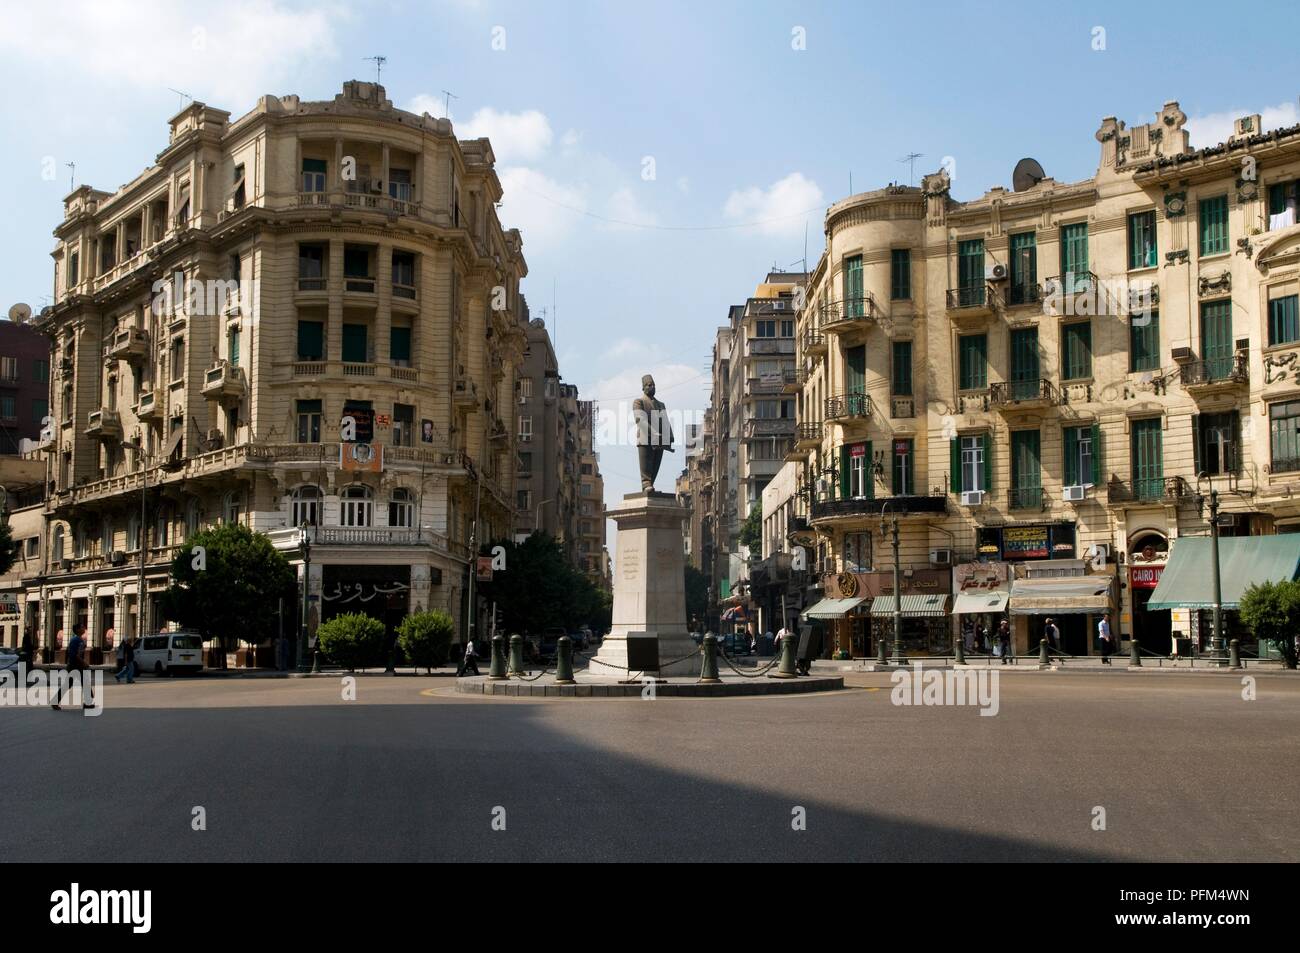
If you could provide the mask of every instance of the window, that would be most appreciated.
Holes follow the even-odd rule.
[[[909,249],[891,249],[891,300],[906,300],[911,298],[911,262]]]
[[[526,511],[532,508],[532,494],[531,490],[518,490],[516,496],[516,509],[522,511]]]
[[[107,554],[113,552],[114,536],[114,528],[112,523],[107,517],[101,525],[100,536],[100,550],[101,554]]]
[[[1270,472],[1292,472],[1300,470],[1300,400],[1271,404],[1269,408],[1270,424]]]
[[[1194,415],[1192,420],[1195,454],[1195,474],[1223,475],[1238,472],[1240,464],[1240,418],[1237,411],[1223,413]]]
[[[533,396],[533,379],[525,377],[519,380],[520,389],[519,392],[521,398],[530,400]]]
[[[185,343],[183,338],[177,337],[172,340],[170,351],[170,373],[172,382],[180,381],[184,378],[185,368]]]
[[[319,443],[321,438],[322,400],[296,400],[297,438],[299,443]]]
[[[845,386],[847,394],[866,394],[866,349],[864,344],[845,349]]]
[[[240,328],[237,324],[228,328],[227,335],[228,362],[233,366],[239,366],[240,362],[240,341],[241,333]]]
[[[0,378],[7,382],[17,382],[19,378],[18,363],[17,358],[5,356],[7,357],[0,357]]]
[[[325,247],[317,245],[299,245],[298,272],[298,290],[323,290],[326,286],[325,259]]]
[[[76,286],[79,281],[79,252],[73,252],[70,256],[67,280],[67,287],[71,288]]]
[[[893,365],[892,394],[896,396],[912,396],[912,341],[893,341]]]
[[[1228,379],[1234,368],[1234,345],[1231,322],[1231,302],[1226,300],[1202,303],[1201,308],[1201,357],[1204,363],[1205,379],[1212,381]]]
[[[414,200],[414,189],[412,183],[411,169],[389,168],[389,196],[400,201],[409,202]]]
[[[1298,306],[1299,297],[1294,294],[1286,297],[1276,298],[1269,300],[1269,345],[1275,345],[1293,343],[1300,341],[1300,310]]]
[[[415,256],[408,252],[394,251],[392,255],[392,283],[394,296],[413,299],[416,295],[415,288],[416,283],[415,272]]]
[[[520,415],[518,418],[518,436],[520,441],[526,442],[532,440],[533,432],[533,419],[531,415]]]
[[[756,322],[756,336],[760,338],[771,338],[776,337],[777,322],[772,320],[760,320]]]
[[[156,518],[154,547],[164,547],[170,545],[171,515],[170,509],[165,506],[160,508]]]
[[[1010,236],[1009,256],[1010,262],[1010,304],[1015,305],[1028,303],[1038,300],[1036,247],[1036,235],[1032,232],[1014,234]]]
[[[1130,372],[1157,370],[1160,366],[1159,313],[1153,310],[1144,317],[1140,312],[1130,316]]]
[[[986,289],[984,263],[984,243],[982,238],[958,242],[958,305],[963,307],[983,305],[985,299]]]
[[[1091,326],[1089,321],[1062,326],[1062,337],[1063,379],[1068,380],[1086,379],[1092,376]]]
[[[861,533],[845,533],[843,540],[843,550],[844,562],[843,571],[859,573],[872,571],[872,535],[868,532]]]
[[[1128,215],[1128,237],[1129,241],[1128,268],[1132,270],[1157,267],[1157,247],[1155,227],[1156,223],[1154,210]]]
[[[57,526],[53,533],[51,547],[51,557],[53,561],[60,561],[64,559],[65,555],[65,532],[62,526]],[[1295,406],[1300,407],[1300,403]]]
[[[1064,482],[1065,486],[1096,485],[1099,481],[1099,462],[1094,455],[1094,448],[1100,445],[1099,425],[1066,427],[1063,432],[1064,456]]]
[[[230,198],[231,208],[236,211],[244,207],[246,195],[245,182],[245,165],[237,164],[234,169]]]
[[[792,320],[784,319],[779,322],[779,336],[785,338],[793,338],[794,334],[794,328],[795,322]]]
[[[185,530],[187,539],[195,533],[199,531],[201,520],[201,509],[198,499],[192,498],[187,502],[185,521]]]
[[[406,404],[397,403],[393,404],[393,446],[403,446],[408,447],[413,445],[415,430],[414,424],[415,412],[415,406]]]
[[[325,180],[327,168],[326,160],[305,158],[302,161],[302,192],[319,193],[325,191]]]
[[[389,502],[388,513],[389,527],[408,528],[414,528],[415,505],[411,492],[404,488],[397,488],[392,491]]]
[[[9,420],[16,420],[17,416],[16,403],[16,398],[12,395],[4,395],[0,397],[0,419]]]
[[[959,338],[959,389],[964,390],[984,389],[987,385],[987,336],[983,334],[963,336]]]
[[[25,540],[24,551],[24,558],[31,559],[37,557],[39,553],[40,542],[39,537],[30,537]]]
[[[1228,252],[1228,200],[1226,195],[1200,200],[1198,204],[1198,214],[1200,245],[1200,256],[1206,256]]]
[[[991,455],[989,451],[989,434],[954,437],[951,444],[953,456],[952,465],[953,493],[979,491],[989,492],[991,486]]]
[[[33,363],[33,377],[36,382],[41,383],[49,383],[49,361],[44,359],[36,359]]]
[[[1131,421],[1131,462],[1134,495],[1139,499],[1146,500],[1160,499],[1163,495],[1163,470],[1162,421],[1159,417]]]
[[[372,512],[373,508],[371,488],[363,485],[355,484],[343,489],[340,500],[340,525],[344,527],[368,527],[372,525]]]
[[[38,426],[43,425],[45,420],[48,415],[48,399],[32,399],[32,422]]]
[[[324,341],[324,323],[320,321],[299,320],[297,326],[297,341],[298,361],[323,361],[325,356]]]
[[[910,439],[893,439],[892,470],[892,491],[894,495],[912,495],[914,491],[914,467],[913,463],[914,441]]]
[[[863,283],[862,260],[861,256],[852,256],[843,260],[842,282],[844,317],[860,317],[864,314],[863,301]]]
[[[128,519],[127,523],[126,544],[127,551],[134,552],[139,551],[140,547],[140,520],[138,514],[132,514]]]
[[[1040,394],[1040,366],[1037,327],[1013,329],[1010,335],[1010,359],[1012,400],[1032,399]]]
[[[840,489],[842,498],[868,498],[872,496],[873,483],[871,477],[870,443],[858,443],[841,447],[841,462]]]
[[[395,366],[404,367],[409,367],[411,362],[411,339],[412,329],[408,326],[395,326],[390,328],[390,359]]]
[[[1086,222],[1062,226],[1060,230],[1061,246],[1061,270],[1066,282],[1065,291],[1071,293],[1085,290],[1087,286],[1089,269],[1088,232]]]
[[[224,496],[223,503],[223,520],[226,525],[235,525],[240,522],[244,513],[245,504],[242,491],[231,491]]]
[[[532,472],[532,452],[520,452],[518,455],[518,472],[527,474]]]
[[[368,363],[368,329],[366,325],[345,323],[342,327],[342,360],[346,363]]]
[[[1294,225],[1297,221],[1297,201],[1300,190],[1300,181],[1289,181],[1270,184],[1268,194],[1268,226],[1270,231]]]
[[[295,489],[291,496],[291,525],[295,527],[306,525],[319,525],[322,512],[322,491],[314,485],[304,485]]]

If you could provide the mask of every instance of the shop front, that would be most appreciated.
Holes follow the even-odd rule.
[[[1073,574],[1051,575],[1029,573],[1012,581],[1010,604],[1017,653],[1024,654],[1035,650],[1043,636],[1047,619],[1051,618],[1059,631],[1061,651],[1069,655],[1101,654],[1096,634],[1097,625],[1103,614],[1110,613],[1114,622],[1114,577],[1110,573],[1088,573],[1081,561],[1077,566],[1069,567]]]
[[[1128,576],[1129,609],[1133,634],[1142,648],[1163,655],[1176,654],[1177,646],[1172,636],[1173,628],[1171,610],[1150,608],[1150,600],[1160,581],[1168,561],[1168,544],[1164,536],[1156,533],[1146,532],[1134,538],[1129,548]]]
[[[381,565],[361,564],[343,565],[325,564],[322,571],[321,612],[320,621],[324,622],[342,614],[360,612],[384,623],[390,641],[396,629],[410,611],[411,569],[409,565]]]
[[[808,611],[809,618],[822,618],[831,627],[831,638],[825,642],[858,658],[875,657],[882,639],[892,654],[894,601],[893,572],[861,572],[828,576],[824,583],[824,600],[838,600],[834,606],[819,604]],[[906,569],[901,576],[901,608],[903,647],[908,654],[945,655],[950,653],[949,616],[950,573],[946,570],[926,569]]]
[[[953,568],[953,587],[954,597],[952,614],[957,623],[957,634],[967,651],[989,651],[989,639],[996,631],[1005,614],[1010,597],[1011,564],[998,560],[958,564]]]

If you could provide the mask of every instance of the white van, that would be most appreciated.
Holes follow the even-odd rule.
[[[147,635],[136,646],[134,659],[138,672],[160,675],[181,672],[199,672],[203,667],[203,645],[201,635],[191,632],[173,632]]]

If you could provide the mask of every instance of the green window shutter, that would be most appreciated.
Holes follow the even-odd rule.
[[[873,442],[868,440],[865,444],[865,475],[864,479],[866,486],[866,499],[874,499],[875,479],[873,469]]]
[[[846,389],[848,394],[861,394],[866,392],[865,379],[866,351],[865,344],[848,348],[845,355],[846,363]]]
[[[993,470],[992,441],[989,433],[981,434],[983,457],[984,481],[983,491],[991,493],[993,488]]]
[[[1133,420],[1131,427],[1132,470],[1134,490],[1140,499],[1159,499],[1163,494],[1163,464],[1161,419]]]
[[[1063,439],[1064,485],[1071,486],[1082,483],[1081,475],[1078,471],[1078,457],[1079,429],[1072,427],[1066,427],[1063,431]]]
[[[987,337],[983,335],[968,335],[959,338],[959,387],[964,390],[979,389],[987,386]]]
[[[298,325],[298,360],[321,360],[325,358],[324,343],[324,326],[322,322],[299,320]]]
[[[950,484],[951,492],[958,495],[964,491],[961,458],[960,437],[952,437],[950,441]]]
[[[839,477],[840,491],[840,499],[848,499],[850,496],[850,458],[848,445],[841,445],[840,450],[840,473]]]
[[[1028,300],[1022,292],[1031,288],[1037,283],[1036,257],[1036,235],[1032,232],[1010,235],[1010,281],[1013,294],[1013,303],[1020,303]]]
[[[1135,269],[1154,267],[1157,263],[1157,253],[1154,210],[1135,214],[1129,216],[1129,247],[1128,268]]]
[[[965,290],[983,292],[985,278],[984,271],[984,243],[982,239],[961,241],[958,246],[958,276],[959,288]],[[963,303],[983,303],[981,298]]]
[[[318,159],[304,158],[302,161],[302,171],[310,173],[326,173],[326,161]]]
[[[1233,346],[1231,322],[1231,301],[1217,301],[1203,304],[1201,308],[1201,329],[1202,359],[1205,363],[1206,374],[1213,380],[1219,380],[1227,377],[1233,366]]]
[[[1201,200],[1198,204],[1198,215],[1200,234],[1200,252],[1202,256],[1222,253],[1228,250],[1228,204],[1227,195]]]
[[[1091,333],[1090,322],[1065,325],[1063,329],[1063,343],[1064,355],[1063,378],[1069,380],[1080,379],[1090,377],[1092,372]]]
[[[844,259],[842,281],[845,315],[859,317],[864,313],[862,301],[863,286],[862,259],[859,255]]]
[[[1145,324],[1139,324],[1135,322],[1136,315],[1130,317],[1130,371],[1156,370],[1160,365],[1159,338],[1159,312],[1151,311]]]
[[[1093,423],[1092,428],[1092,482],[1094,486],[1101,486],[1103,470],[1103,447],[1100,423]]]
[[[899,396],[912,396],[912,341],[895,341],[893,345],[893,385],[892,394]]]
[[[366,325],[344,324],[342,328],[342,361],[349,363],[367,363],[367,329]]]
[[[1300,339],[1300,296],[1292,295],[1285,297],[1269,300],[1269,345],[1293,343]]]
[[[395,361],[411,361],[411,328],[395,326],[390,329],[390,358]]]
[[[1089,272],[1088,235],[1086,222],[1061,226],[1061,268],[1063,277],[1075,276],[1072,286],[1067,285],[1067,290],[1073,291],[1082,290],[1086,285],[1085,273]]]
[[[910,249],[892,249],[891,254],[891,298],[895,300],[904,300],[912,298],[910,284],[911,270]]]

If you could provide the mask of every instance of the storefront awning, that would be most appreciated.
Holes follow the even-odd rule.
[[[1237,609],[1246,590],[1253,583],[1288,581],[1294,579],[1300,566],[1300,533],[1269,536],[1220,538],[1219,543],[1220,586],[1223,608]],[[1213,608],[1212,540],[1207,537],[1180,537],[1173,542],[1168,563],[1147,605],[1148,610],[1182,608]]]
[[[946,614],[947,596],[934,594],[921,595],[913,594],[901,595],[900,606],[901,615],[911,617],[940,617]],[[895,597],[891,595],[875,596],[871,608],[871,616],[891,616],[894,611]]]
[[[1101,613],[1111,610],[1112,577],[1107,575],[1075,576],[1021,579],[1013,580],[1010,602],[1011,615],[1051,614],[1055,615]]]
[[[862,603],[865,599],[860,598],[827,598],[823,599],[805,611],[805,616],[809,618],[819,618],[824,619],[839,618]]]
[[[953,609],[953,615],[996,613],[1004,612],[1010,597],[1010,592],[1002,589],[996,590],[984,590],[959,593],[956,598]]]

